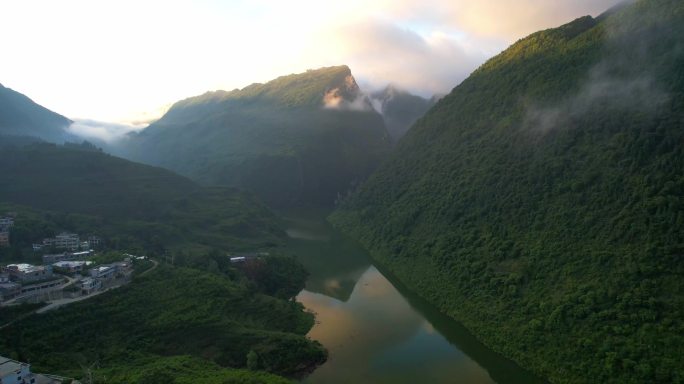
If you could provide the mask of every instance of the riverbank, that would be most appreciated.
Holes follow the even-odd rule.
[[[434,383],[454,382],[515,384],[544,382],[484,346],[460,324],[445,315],[410,291],[383,267],[374,262],[363,248],[354,241],[333,229],[325,220],[325,213],[309,210],[301,214],[289,212],[283,214],[290,240],[287,247],[311,273],[305,288],[296,299],[316,315],[316,323],[307,336],[322,343],[329,352],[329,360],[305,379],[304,383],[411,383],[415,382]]]

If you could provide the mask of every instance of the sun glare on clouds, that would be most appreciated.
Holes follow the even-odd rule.
[[[0,82],[31,97],[37,102],[70,118],[85,118],[122,123],[147,121],[161,114],[165,107],[178,100],[211,90],[241,88],[253,82],[264,82],[281,75],[329,65],[348,64],[361,85],[378,88],[390,82],[423,95],[448,92],[480,64],[515,40],[540,28],[551,27],[585,14],[597,14],[618,0],[508,0],[448,1],[426,0],[332,1],[296,0],[287,2],[261,0],[247,1],[150,1],[24,0],[0,2],[3,59],[0,63]]]

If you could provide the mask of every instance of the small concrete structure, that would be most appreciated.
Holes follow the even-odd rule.
[[[10,236],[9,231],[0,231],[0,247],[6,247],[10,245]]]
[[[21,286],[21,295],[30,294],[27,296],[32,296],[37,294],[46,293],[61,288],[64,281],[62,278],[56,278],[51,280],[34,283],[26,283]]]
[[[84,268],[93,263],[89,261],[60,261],[52,264],[54,270],[65,273],[73,273],[82,272]]]
[[[102,282],[100,280],[92,278],[85,278],[80,282],[82,294],[87,295],[99,290],[102,286]]]
[[[6,216],[4,217],[0,217],[0,229],[6,229],[10,227],[14,226],[14,218],[12,217]]]
[[[0,301],[5,301],[13,298],[17,296],[21,293],[21,285],[10,281],[9,273],[3,269],[0,273]]]
[[[66,249],[71,251],[75,251],[79,249],[80,245],[80,239],[78,234],[68,233],[65,232],[58,235],[53,238],[47,238],[43,240],[43,247],[53,247],[59,249]]]
[[[30,369],[30,364],[20,362],[15,360],[0,356],[0,384],[60,384],[66,378],[58,379],[45,375],[32,373]]]
[[[0,383],[5,384],[30,384],[36,383],[36,378],[30,371],[30,364],[23,363],[4,357],[0,357]]]
[[[0,301],[6,301],[14,298],[18,296],[21,292],[21,285],[14,283],[0,283]]]
[[[29,264],[11,264],[6,267],[12,280],[24,283],[29,283],[35,281],[46,280],[53,277],[52,268],[50,265],[46,266],[36,266]]]
[[[90,277],[100,279],[106,279],[104,280],[110,279],[114,277],[117,271],[117,267],[112,265],[104,265],[90,269]]]
[[[75,252],[65,252],[57,254],[51,254],[43,255],[42,259],[44,264],[52,264],[56,262],[64,261],[83,260],[92,254],[94,252],[91,250],[85,250],[87,251]]]

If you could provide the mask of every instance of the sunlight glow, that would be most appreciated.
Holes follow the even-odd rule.
[[[211,90],[241,88],[253,82],[264,82],[281,75],[329,65],[348,64],[362,86],[379,87],[391,82],[423,95],[448,92],[480,64],[511,42],[529,32],[605,8],[617,0],[583,1],[510,0],[488,1],[383,0],[370,2],[360,0],[340,1],[301,0],[285,2],[262,0],[149,1],[23,0],[19,1],[0,1],[2,48],[3,58],[0,62],[0,83],[32,97],[39,104],[71,118],[87,118],[135,125],[157,118],[175,101]]]

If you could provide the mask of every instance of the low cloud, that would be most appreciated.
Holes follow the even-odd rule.
[[[325,64],[345,63],[350,65],[360,83],[367,89],[378,89],[389,82],[426,97],[436,94],[447,94],[489,58],[501,52],[513,42],[541,29],[556,27],[585,15],[597,15],[618,4],[621,0],[524,0],[473,1],[459,0],[448,1],[430,0],[399,0],[395,1],[381,1],[371,7],[367,14],[354,18],[346,23],[334,22],[322,29],[311,50],[317,56],[322,56],[331,60]]]
[[[666,104],[670,98],[664,84],[659,84],[653,74],[659,72],[658,68],[654,68],[653,50],[668,32],[645,24],[640,29],[626,28],[623,24],[610,19],[605,25],[606,33],[603,50],[604,56],[588,72],[577,91],[563,101],[550,106],[546,105],[542,106],[531,104],[528,108],[524,125],[533,131],[544,133],[557,129],[571,126],[585,115],[594,112],[610,110],[618,116],[628,113],[635,113],[646,116],[655,116],[659,108]],[[679,45],[670,49],[683,49]]]
[[[344,98],[339,88],[334,88],[326,93],[323,97],[323,104],[325,109],[358,111],[369,111],[373,109],[368,98],[366,95],[360,93],[353,99],[351,101]]]
[[[112,143],[122,138],[130,132],[137,131],[144,129],[147,125],[146,123],[132,124],[128,124],[105,122],[87,119],[73,119],[74,123],[67,128],[67,131],[72,134],[84,139],[99,142]]]
[[[265,0],[243,1],[172,2],[156,0],[141,2],[132,0],[95,2],[82,0],[61,2],[41,1],[0,1],[0,14],[7,15],[0,24],[0,35],[14,37],[3,41],[3,59],[0,64],[3,81],[23,90],[55,111],[70,116],[88,116],[104,121],[120,121],[134,115],[210,89],[232,89],[310,68],[343,64],[351,65],[358,79],[379,87],[390,82],[423,96],[448,92],[488,58],[504,49],[514,41],[540,29],[554,27],[586,14],[596,15],[619,1],[615,0],[351,0],[340,1],[298,0],[293,2]],[[146,25],[144,32],[138,28],[120,28],[121,19],[129,25]],[[73,60],[74,53],[87,52],[88,60]],[[164,17],[157,17],[159,9],[164,9]]]
[[[462,81],[481,63],[492,54],[474,47],[455,36],[439,33],[433,33],[425,37],[413,31],[385,21],[376,19],[343,25],[329,31],[320,37],[327,45],[319,42],[318,46],[325,46],[327,58],[333,62],[343,62],[349,64],[359,82],[366,89],[379,89],[390,83],[396,84],[400,87],[425,96],[430,96],[436,93],[447,93]]]
[[[630,79],[608,78],[600,78],[589,80],[583,88],[574,96],[566,102],[556,106],[545,108],[532,107],[527,110],[526,125],[539,132],[545,133],[551,130],[565,126],[593,109],[599,108],[650,113],[668,100],[668,96],[655,85],[652,77],[647,76]]]
[[[467,0],[453,0],[449,1],[433,0],[400,0],[392,2],[392,8],[396,16],[410,21],[429,21],[434,25],[438,25],[448,28],[457,28],[472,36],[487,36],[505,40],[511,42],[542,29],[555,27],[586,15],[597,15],[624,1],[622,0],[482,0],[477,1]]]

